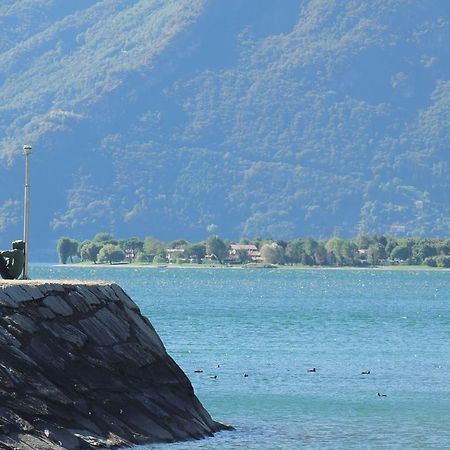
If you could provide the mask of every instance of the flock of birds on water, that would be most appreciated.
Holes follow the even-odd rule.
[[[307,372],[312,373],[316,373],[317,371],[315,367],[312,368],[307,370]],[[361,375],[370,375],[370,370],[366,370],[361,372]],[[212,379],[217,380],[218,378],[217,374],[213,374],[215,375],[210,375],[209,378]],[[387,395],[379,392],[377,394],[378,397],[387,397]],[[199,370],[194,370],[194,373],[201,373],[205,372],[201,369],[197,369]],[[242,373],[243,377],[246,378],[250,376],[246,373]],[[220,364],[218,364],[216,368],[220,368]]]

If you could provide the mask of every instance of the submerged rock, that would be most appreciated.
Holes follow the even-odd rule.
[[[198,400],[187,377],[166,351],[163,344],[150,322],[140,314],[138,307],[117,284],[28,281],[0,281],[0,449],[84,449],[104,447],[121,447],[152,442],[168,442],[202,438],[231,427],[214,421]]]

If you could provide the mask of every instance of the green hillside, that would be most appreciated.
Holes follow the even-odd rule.
[[[449,118],[450,114],[450,5],[443,1],[386,0],[339,2],[332,0],[232,0],[72,1],[8,1],[0,13],[0,153],[2,157],[1,173],[10,188],[0,192],[0,228],[2,246],[20,230],[22,160],[20,156],[21,144],[30,142],[34,145],[32,227],[40,254],[64,233],[81,239],[103,229],[118,236],[153,235],[169,240],[181,236],[196,240],[207,236],[212,224],[219,234],[233,238],[258,235],[291,238],[298,236],[352,236],[360,232],[442,236],[450,234]]]

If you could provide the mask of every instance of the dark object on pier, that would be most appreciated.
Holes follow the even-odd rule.
[[[25,242],[20,240],[12,242],[12,250],[0,251],[0,275],[5,279],[18,279],[22,273],[24,268],[25,258]]]

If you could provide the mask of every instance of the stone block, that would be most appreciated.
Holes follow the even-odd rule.
[[[88,338],[86,334],[74,326],[70,324],[65,324],[53,323],[47,324],[43,323],[42,326],[58,339],[64,340],[73,344],[77,347],[81,349],[85,344]]]
[[[125,321],[118,318],[110,311],[105,307],[100,309],[96,312],[94,316],[107,328],[115,334],[119,342],[123,342],[127,341],[130,335],[130,325]]]
[[[51,295],[44,298],[43,304],[53,311],[57,315],[65,316],[69,316],[73,314],[73,309],[60,297],[58,297]]]
[[[57,346],[57,344],[44,339],[39,336],[34,336],[26,346],[25,348],[26,352],[38,366],[47,369],[55,369],[61,371],[64,369],[65,363],[64,355],[68,352],[62,351],[61,347]]]
[[[35,371],[33,374],[29,374],[27,381],[27,386],[24,391],[25,395],[32,395],[47,402],[49,407],[54,403],[65,406],[72,406],[73,403],[71,399],[66,396],[58,387],[49,380],[39,371]]]
[[[110,285],[101,285],[103,286],[98,286],[98,290],[99,288],[104,294],[109,301],[119,301],[120,299],[116,294],[114,290],[112,289]]]
[[[76,292],[78,292],[86,303],[91,307],[92,306],[98,305],[102,303],[100,298],[93,293],[89,288],[89,287],[82,285],[77,285],[75,288]]]
[[[47,319],[50,320],[56,317],[52,310],[44,306],[41,306],[36,309],[36,314],[43,319]]]
[[[20,342],[10,333],[4,327],[0,326],[0,345],[11,345],[16,347],[20,347]]]
[[[42,293],[45,296],[52,294],[64,293],[65,289],[63,285],[58,283],[43,283],[45,284],[40,284],[36,286]]]
[[[166,351],[162,342],[153,327],[148,325],[139,314],[131,310],[127,310],[127,314],[129,318],[133,330],[138,340],[143,344],[152,348],[152,352],[153,351],[161,356],[165,355]]]
[[[172,442],[175,440],[174,435],[164,428],[157,423],[147,414],[142,413],[138,408],[134,408],[130,406],[130,407],[124,409],[121,415],[121,420],[130,427],[136,428],[142,433],[151,433],[154,437],[155,441],[166,442]]]
[[[92,303],[91,301],[87,300],[77,291],[70,291],[66,298],[68,304],[75,310],[81,313],[86,313],[92,309],[91,307]]]
[[[23,447],[17,447],[17,450],[66,450],[63,446],[56,443],[52,442],[44,437],[45,436],[40,437],[28,434],[29,435],[19,435],[17,438]],[[16,450],[16,448],[13,449]]]
[[[136,312],[140,312],[139,308],[135,302],[124,292],[122,288],[117,285],[117,284],[113,283],[110,287],[114,291],[116,295],[123,304],[128,308]]]
[[[121,360],[128,364],[132,364],[137,367],[141,367],[148,364],[152,364],[156,359],[154,355],[147,349],[143,347],[137,341],[132,343],[123,343],[114,345],[112,349],[118,356]]]
[[[47,424],[44,430],[44,434],[48,439],[57,444],[62,446],[66,450],[76,450],[80,448],[80,442],[78,438],[72,433],[66,429],[52,424]]]
[[[28,293],[24,290],[20,288],[20,285],[9,285],[4,288],[4,291],[10,298],[19,303],[26,301],[34,300],[33,299],[33,297]]]
[[[118,343],[118,339],[102,322],[95,317],[88,317],[79,321],[80,326],[82,329],[95,344],[103,346],[113,345]]]
[[[0,307],[3,306],[10,308],[18,308],[19,303],[14,299],[7,294],[7,287],[5,286],[0,286]]]
[[[33,298],[31,299],[37,300],[44,297],[43,293],[41,291],[37,286],[26,284],[21,284],[20,287],[22,289],[28,294]]]
[[[6,317],[5,320],[7,323],[11,324],[23,332],[26,332],[31,334],[37,331],[37,327],[33,320],[23,314],[16,313]]]

